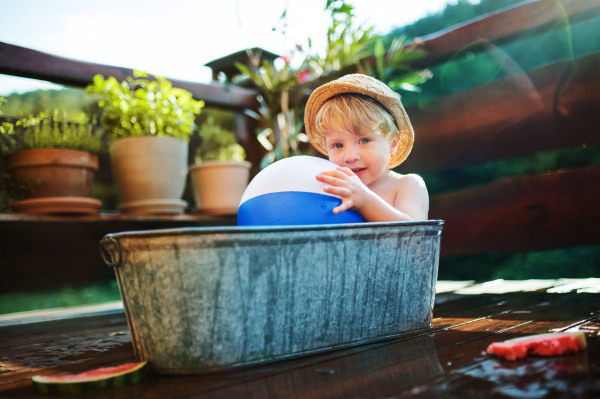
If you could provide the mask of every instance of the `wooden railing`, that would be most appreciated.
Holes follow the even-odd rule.
[[[503,159],[534,154],[540,151],[593,145],[600,142],[600,51],[553,62],[463,91],[447,95],[407,109],[416,131],[415,147],[407,161],[397,169],[401,172],[431,173]],[[550,171],[540,175],[508,177],[479,186],[435,194],[431,197],[430,218],[445,220],[442,244],[442,265],[446,256],[487,253],[536,251],[554,248],[600,244],[600,165],[568,170]],[[423,38],[421,45],[430,54],[415,66],[432,67],[448,61],[459,51],[466,48],[473,52],[499,47],[561,27],[567,27],[600,16],[600,3],[596,0],[537,0],[524,3]],[[0,42],[0,73],[39,79],[80,87],[87,85],[97,73],[124,78],[132,72],[127,69],[70,60]],[[260,152],[252,127],[243,115],[243,109],[256,107],[256,91],[235,86],[172,81],[176,85],[187,89],[210,106],[229,108],[237,112],[238,137],[256,163]],[[0,225],[0,236],[9,237],[8,224]]]

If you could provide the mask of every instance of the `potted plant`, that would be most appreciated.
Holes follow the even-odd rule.
[[[251,164],[245,160],[245,152],[243,147],[237,143],[234,133],[223,128],[216,124],[213,118],[209,117],[199,130],[201,141],[195,155],[195,165],[190,168],[190,176],[192,181],[198,211],[207,213],[224,215],[236,213],[240,201],[248,182]]]
[[[2,164],[5,171],[2,176],[3,184],[6,190],[5,202],[11,202],[11,206],[18,212],[35,213],[76,213],[91,214],[96,213],[101,206],[101,201],[90,198],[92,181],[95,173],[98,169],[98,158],[96,154],[107,149],[101,130],[96,128],[85,119],[69,120],[66,113],[56,110],[50,113],[43,112],[34,116],[22,117],[14,122],[4,121],[0,129]]]
[[[151,80],[145,72],[135,71],[128,79],[119,83],[116,78],[96,75],[92,83],[86,89],[87,94],[99,96],[98,104],[103,110],[100,122],[114,142],[111,147],[111,162],[114,176],[123,202],[120,209],[125,213],[148,214],[173,214],[182,213],[187,203],[181,199],[186,181],[189,136],[195,131],[195,117],[200,113],[205,102],[195,100],[189,91],[174,87],[166,78],[154,76]]]

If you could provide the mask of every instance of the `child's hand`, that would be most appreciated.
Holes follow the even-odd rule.
[[[349,209],[360,209],[368,196],[370,191],[367,186],[363,184],[361,180],[348,167],[340,167],[335,170],[321,172],[315,177],[319,181],[328,185],[322,187],[325,192],[341,197],[342,203],[337,207],[333,209],[333,213],[337,214]]]

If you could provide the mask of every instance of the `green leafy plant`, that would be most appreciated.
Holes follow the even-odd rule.
[[[284,59],[284,66],[278,70],[274,65],[265,60],[260,61],[260,53],[248,52],[250,64],[236,63],[237,68],[259,88],[261,93],[258,97],[259,107],[258,112],[245,111],[260,123],[257,138],[261,145],[266,149],[267,153],[261,162],[260,167],[263,168],[276,160],[301,153],[300,143],[308,143],[308,136],[300,131],[302,124],[302,118],[298,118],[297,110],[299,97],[293,97],[289,94],[299,83],[298,75],[292,70],[289,61]],[[292,105],[289,101],[295,101]]]
[[[215,121],[213,117],[209,117],[201,126],[199,130],[199,135],[201,139],[201,143],[196,151],[195,158],[196,164],[205,161],[223,160],[240,161],[244,161],[246,157],[245,150],[236,140],[234,133],[219,126]]]
[[[364,59],[360,62],[359,71],[387,83],[390,88],[395,91],[403,91],[419,92],[420,89],[418,85],[424,83],[432,77],[431,73],[428,69],[420,70],[415,70],[410,67],[410,63],[426,56],[428,52],[418,49],[419,44],[419,40],[407,45],[405,36],[401,36],[393,39],[386,50],[383,38],[376,39],[373,48],[373,62],[369,62]]]
[[[195,121],[195,116],[199,114],[204,105],[203,101],[194,99],[189,91],[179,88],[173,87],[170,81],[163,77],[153,76],[153,79],[147,79],[148,75],[140,71],[134,71],[133,76],[128,77],[125,81],[119,83],[115,77],[104,78],[101,74],[95,76],[92,83],[86,87],[86,93],[99,96],[98,104],[103,110],[101,122],[111,137],[115,139],[136,136],[169,136],[181,139],[187,140],[196,128]]]
[[[14,140],[14,124],[7,121],[3,121],[0,124],[0,187],[3,187],[0,191],[0,212],[4,213],[12,210],[10,205],[13,200],[23,199],[28,191],[28,187],[13,180],[7,170],[6,165],[6,155],[11,147]],[[2,106],[6,101],[4,97],[0,97],[0,115],[2,115]]]
[[[12,179],[6,168],[6,156],[11,153],[24,150],[52,148],[70,149],[98,153],[106,151],[108,147],[105,138],[100,129],[87,121],[87,117],[79,115],[75,120],[70,119],[66,112],[56,110],[49,112],[42,112],[36,115],[31,115],[13,120],[4,120],[0,125],[0,181],[2,189],[0,193],[0,211],[7,212],[10,208],[10,202],[25,198],[40,181],[19,182]],[[2,112],[1,107],[7,100],[0,96],[0,116]]]
[[[297,43],[289,55],[280,57],[284,65],[278,66],[265,60],[261,61],[260,53],[249,52],[249,64],[235,63],[245,79],[249,79],[260,90],[258,112],[246,111],[259,122],[257,139],[268,152],[261,162],[261,169],[278,159],[310,152],[308,137],[303,131],[303,115],[305,102],[312,89],[347,73],[360,72],[373,76],[384,82],[397,91],[403,90],[418,91],[417,85],[424,82],[431,76],[429,71],[415,71],[410,66],[410,62],[424,56],[426,52],[418,50],[418,42],[408,46],[403,37],[393,41],[386,50],[381,37],[373,34],[373,27],[355,24],[354,7],[343,0],[327,0],[325,10],[331,14],[331,25],[327,33],[327,45],[324,54],[312,54],[311,39],[306,54],[302,46]],[[287,36],[286,23],[287,14],[285,11],[280,18],[283,28],[282,33]],[[299,54],[302,60],[298,68],[292,67],[292,59]]]
[[[327,0],[325,10],[331,14],[331,24],[327,32],[327,46],[324,53],[312,55],[306,58],[306,63],[311,70],[314,77],[344,74],[347,69],[358,66],[362,60],[366,58],[372,53],[371,47],[376,37],[372,34],[374,26],[356,25],[355,20],[354,7],[343,0]]]
[[[18,119],[14,122],[3,122],[0,132],[0,151],[5,155],[17,151],[34,149],[55,148],[78,150],[94,153],[105,152],[108,147],[102,132],[98,127],[84,120],[76,122],[69,120],[67,114],[58,110],[47,113],[43,112],[37,115],[32,115]]]
[[[21,200],[27,197],[28,194],[32,192],[35,187],[41,183],[40,181],[28,181],[24,182],[13,180],[6,168],[6,157],[0,157],[0,187],[3,187],[0,190],[0,213],[7,213],[12,212],[11,203],[14,201]]]

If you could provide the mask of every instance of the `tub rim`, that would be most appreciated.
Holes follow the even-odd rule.
[[[201,226],[159,229],[143,230],[132,230],[106,234],[103,239],[107,237],[112,237],[116,239],[124,237],[135,236],[149,237],[178,235],[192,233],[210,234],[215,233],[221,234],[226,233],[230,234],[235,233],[264,232],[299,231],[320,230],[335,230],[356,229],[386,227],[411,226],[438,226],[442,228],[445,220],[437,219],[432,220],[414,221],[384,222],[369,222],[357,223],[335,224],[283,225],[253,226]]]

